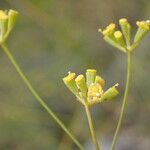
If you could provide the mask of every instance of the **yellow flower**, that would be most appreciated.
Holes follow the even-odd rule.
[[[88,89],[88,102],[91,102],[98,101],[102,95],[104,93],[101,85],[97,83],[93,83],[95,84],[91,84]]]
[[[97,71],[93,69],[87,69],[86,74],[86,79],[83,74],[76,76],[76,74],[74,73],[69,72],[69,73],[65,78],[64,76],[63,80],[65,84],[68,88],[77,98],[83,105],[90,105],[96,104],[102,102],[106,100],[109,100],[113,98],[117,95],[118,95],[118,91],[115,87],[119,85],[117,84],[104,92],[104,90],[103,88],[105,84],[105,80],[101,77],[97,75],[96,74]]]
[[[8,19],[8,16],[4,11],[0,10],[0,20]]]
[[[104,36],[107,36],[113,34],[114,31],[116,26],[114,23],[112,23],[108,25],[104,30],[100,29],[97,31],[101,32]]]
[[[140,42],[146,35],[150,29],[150,20],[144,21],[137,21],[136,23],[138,27],[136,34],[135,34],[133,43],[131,43],[131,26],[126,18],[122,18],[120,19],[119,20],[119,24],[121,28],[121,31],[115,30],[116,29],[116,25],[113,23],[109,24],[104,30],[100,29],[98,31],[102,33],[104,37],[104,40],[111,45],[115,47],[124,52],[132,51],[138,46]]]
[[[149,21],[137,21],[136,23],[138,27],[140,27],[146,30],[149,30],[150,28],[150,23],[147,22]]]

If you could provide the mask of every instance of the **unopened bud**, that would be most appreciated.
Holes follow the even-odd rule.
[[[115,37],[118,42],[119,45],[120,43],[120,47],[121,45],[124,49],[126,46],[125,41],[124,41],[122,33],[119,31],[115,31],[114,34]]]
[[[87,69],[86,74],[86,80],[87,86],[89,86],[95,82],[96,74],[97,71],[93,69]]]
[[[105,92],[104,93],[101,98],[101,101],[107,100],[111,100],[112,99],[120,93],[118,91],[116,87],[117,86],[120,84],[117,84],[115,85],[114,86],[110,88]]]
[[[102,77],[98,76],[96,76],[95,81],[95,83],[97,83],[101,85],[103,88],[105,84],[105,81]]]
[[[134,41],[134,43],[138,43],[145,37],[148,32],[149,30],[150,32],[150,23],[149,23],[145,21],[137,21],[136,23],[138,27],[138,29],[135,36]]]
[[[87,97],[87,87],[85,79],[86,78],[82,75],[78,75],[76,79],[75,80],[77,86],[80,91],[81,97],[83,97],[85,100]]]
[[[131,30],[131,27],[126,18],[123,18],[119,20],[119,23],[124,36],[127,46],[130,46]]]
[[[72,93],[78,96],[79,96],[78,89],[78,88],[75,82],[75,78],[76,74],[75,73],[71,73],[69,72],[68,76],[64,77],[63,80],[65,84]]]
[[[17,16],[18,16],[18,12],[13,10],[9,10],[8,15],[8,29],[10,32],[13,28],[15,24]]]

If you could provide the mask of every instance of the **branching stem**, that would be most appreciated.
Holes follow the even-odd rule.
[[[25,75],[18,64],[13,56],[7,47],[8,46],[4,43],[5,44],[1,44],[1,46],[3,50],[15,68],[17,72],[20,76],[22,80],[23,80],[25,84],[28,88],[29,90],[35,98],[48,113],[54,120],[66,133],[74,142],[78,147],[80,150],[84,150],[84,149],[80,143],[78,141],[67,128],[63,123],[55,114],[48,106],[44,101],[37,93],[34,89]]]
[[[127,99],[129,91],[129,87],[131,78],[131,68],[132,70],[131,65],[132,67],[131,63],[132,64],[131,60],[132,54],[130,51],[127,53],[128,60],[127,61],[127,74],[126,85],[124,95],[123,101],[120,114],[117,126],[115,132],[114,136],[113,137],[112,145],[111,146],[111,150],[115,150],[116,143],[118,138],[119,130],[120,132],[121,125],[123,121],[124,116],[127,103]]]
[[[91,134],[93,142],[95,146],[96,150],[100,150],[100,149],[96,135],[96,132],[95,131],[93,122],[91,114],[90,109],[88,105],[85,105],[85,108],[88,121]]]

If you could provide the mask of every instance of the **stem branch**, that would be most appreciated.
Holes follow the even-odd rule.
[[[114,136],[113,137],[112,145],[111,146],[111,150],[115,150],[115,147],[117,140],[120,128],[124,117],[126,107],[127,103],[127,99],[129,91],[129,87],[131,78],[131,55],[132,57],[131,52],[128,52],[127,56],[128,54],[127,69],[127,74],[126,85],[124,95],[123,101],[120,114],[117,126],[115,132]]]
[[[100,149],[96,135],[94,127],[92,118],[89,106],[85,105],[85,108],[88,121],[91,134],[93,142],[95,146],[96,150],[100,150]]]
[[[25,84],[28,88],[29,90],[35,98],[48,113],[54,120],[66,133],[74,142],[78,147],[80,150],[84,150],[84,149],[80,143],[78,141],[67,128],[63,123],[55,114],[48,106],[44,101],[37,93],[33,88],[29,81],[17,63],[13,56],[10,52],[6,45],[5,44],[1,44],[1,46],[3,50],[15,68],[17,72],[20,76],[22,80],[23,80]]]

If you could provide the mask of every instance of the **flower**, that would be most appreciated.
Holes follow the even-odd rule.
[[[102,33],[106,42],[124,52],[126,52],[131,51],[137,47],[142,39],[143,39],[150,30],[150,22],[149,20],[145,21],[137,21],[136,23],[138,27],[137,31],[135,35],[133,43],[131,45],[131,26],[126,18],[121,18],[123,19],[119,19],[119,24],[121,28],[121,31],[117,30],[116,29],[116,25],[113,23],[109,24],[104,30],[100,29],[98,31]]]
[[[68,88],[77,98],[83,105],[90,105],[90,106],[104,101],[106,100],[110,100],[114,98],[115,96],[119,94],[119,93],[116,87],[120,84],[116,84],[112,87],[105,91],[104,90],[105,81],[102,77],[97,75],[97,71],[93,69],[87,69],[86,74],[86,78],[81,74],[76,77],[76,74],[74,73],[69,72],[67,76],[63,78],[63,80],[65,84]]]
[[[134,43],[139,43],[146,35],[150,30],[150,21],[148,20],[146,21],[137,21],[136,24],[138,26],[138,30],[137,31],[134,39]]]

